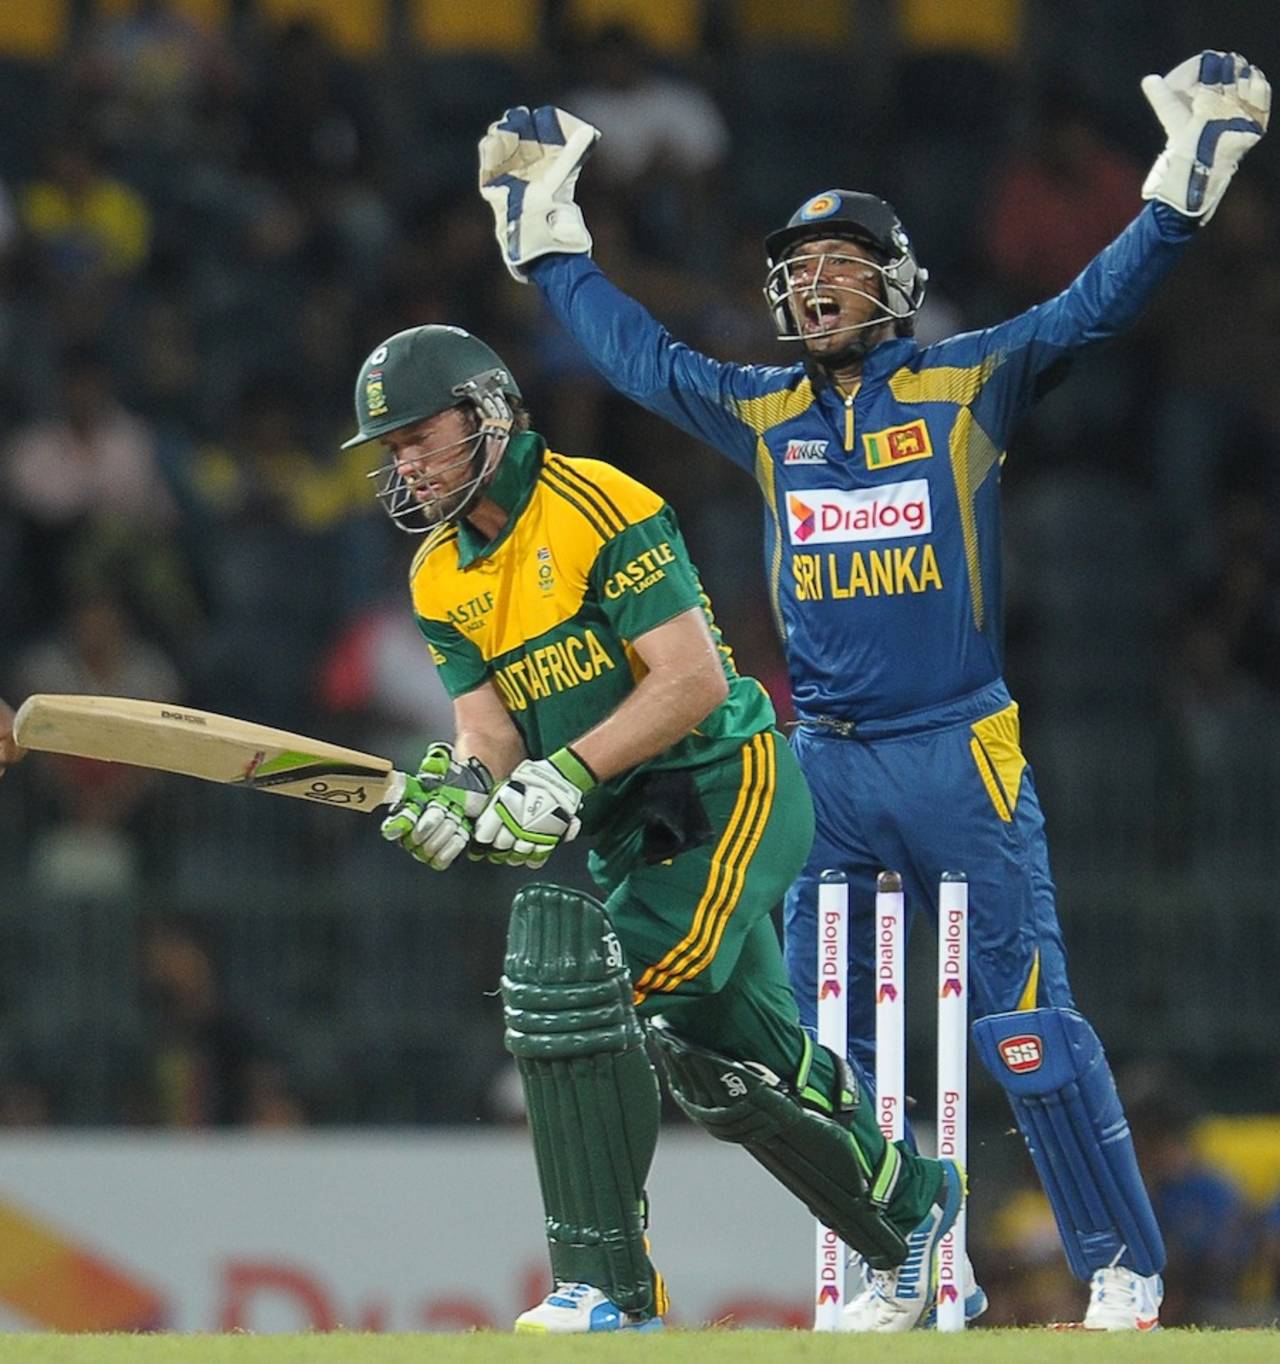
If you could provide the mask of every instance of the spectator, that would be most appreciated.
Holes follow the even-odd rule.
[[[30,848],[31,865],[37,881],[47,892],[107,896],[134,890],[139,873],[139,852],[130,822],[155,785],[155,774],[147,769],[50,754],[35,765],[36,790],[47,803],[52,815]],[[14,672],[14,685],[21,695],[44,691],[129,696],[160,700],[179,700],[184,688],[177,669],[157,646],[141,638],[122,603],[107,590],[101,589],[76,598],[51,632],[20,653]]]
[[[718,175],[725,163],[730,137],[724,118],[705,89],[660,69],[637,35],[625,25],[603,26],[585,53],[584,68],[591,73],[588,82],[570,91],[564,98],[565,107],[603,130],[596,166],[613,199],[633,228],[634,244],[644,253],[670,261],[692,263],[712,247],[714,216],[711,210]]]
[[[140,1001],[145,1036],[134,1077],[125,1098],[128,1120],[140,1125],[198,1129],[247,1123],[256,1116],[268,1120],[268,1125],[291,1125],[301,1116],[291,1100],[285,1106],[290,1121],[281,1124],[284,1086],[249,1026],[226,1006],[213,940],[195,924],[163,919],[143,929],[140,945]]]
[[[64,335],[80,338],[94,335],[120,296],[122,287],[141,270],[149,254],[152,226],[147,203],[122,181],[108,173],[88,133],[73,129],[50,141],[46,150],[46,174],[23,187],[19,199],[20,221],[30,245],[38,285],[46,290]]]
[[[1200,1111],[1187,1076],[1167,1063],[1135,1065],[1121,1076],[1135,1144],[1165,1241],[1168,1261],[1162,1323],[1174,1326],[1225,1324],[1231,1307],[1240,1303],[1243,1272],[1252,1260],[1251,1214],[1240,1190],[1223,1173],[1207,1165],[1196,1153],[1192,1137]]]
[[[202,447],[193,461],[184,495],[201,534],[197,570],[210,607],[211,629],[193,658],[193,681],[198,703],[295,729],[306,724],[318,658],[340,617],[365,605],[381,567],[379,551],[386,534],[365,477],[367,462],[362,451],[322,457],[306,430],[308,413],[288,377],[266,371],[252,378],[243,391],[227,440]]]
[[[1056,294],[1128,224],[1143,178],[1143,170],[1108,139],[1100,121],[1076,91],[1055,86],[1041,98],[1029,144],[1002,158],[991,192],[985,250],[991,273],[1004,291],[1004,305],[1018,310]]]
[[[21,538],[24,571],[15,591],[26,594],[27,619],[46,618],[59,607],[74,549],[99,533],[110,535],[114,526],[127,527],[133,559],[164,559],[168,552],[167,537],[177,523],[177,510],[160,466],[155,435],[148,424],[123,408],[117,397],[112,372],[104,356],[94,347],[76,346],[65,354],[60,383],[54,386],[56,410],[20,426],[0,455],[0,481]]]
[[[280,33],[267,53],[260,75],[259,91],[248,108],[249,166],[283,189],[314,230],[335,244],[355,274],[373,272],[389,246],[394,223],[384,198],[377,188],[378,132],[369,91],[363,88],[356,70],[339,59],[320,28],[305,20],[296,20]]]
[[[110,146],[135,154],[188,148],[210,106],[223,104],[236,90],[238,70],[213,24],[201,24],[176,8],[171,0],[138,0],[127,12],[107,14],[92,24],[71,65],[72,98]]]

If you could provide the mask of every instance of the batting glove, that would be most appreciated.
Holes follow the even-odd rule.
[[[489,846],[488,861],[540,868],[557,846],[576,837],[582,825],[576,814],[586,794],[596,785],[596,778],[567,746],[546,759],[522,761],[493,793],[474,825],[474,843]]]
[[[1209,222],[1243,156],[1267,131],[1271,94],[1265,74],[1238,54],[1206,51],[1179,64],[1164,76],[1147,75],[1140,86],[1165,131],[1167,142],[1143,184],[1141,197],[1166,203],[1186,216]]]
[[[473,756],[460,764],[447,743],[435,743],[428,749],[417,774],[406,789],[405,796],[380,826],[382,838],[395,843],[434,870],[445,871],[471,840],[474,818],[483,810],[494,785],[487,767]]]
[[[540,257],[552,253],[591,254],[592,241],[579,207],[574,201],[574,190],[585,158],[600,133],[594,126],[552,105],[532,109],[520,106],[508,110],[502,119],[492,124],[479,144],[479,190],[494,212],[496,236],[508,270],[519,283],[529,282],[525,266]]]

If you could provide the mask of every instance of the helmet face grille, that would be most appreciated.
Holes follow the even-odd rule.
[[[482,426],[479,430],[458,441],[434,449],[421,456],[424,461],[451,449],[458,449],[458,457],[436,471],[437,476],[470,465],[472,469],[471,477],[444,495],[419,498],[417,479],[404,476],[399,459],[394,458],[365,476],[376,481],[375,495],[395,526],[408,534],[423,534],[462,518],[486,486],[506,442],[490,428]]]
[[[846,289],[877,304],[875,317],[835,330],[856,333],[891,322],[897,335],[908,335],[925,296],[928,273],[918,263],[907,234],[892,205],[874,195],[834,188],[813,196],[798,208],[784,227],[768,235],[765,242],[768,267],[764,291],[779,340],[803,341],[800,306],[813,287],[796,283],[791,270],[802,260],[816,264],[814,280],[821,274],[823,259],[816,253],[804,254],[804,242],[834,239],[852,241],[875,255],[872,265],[880,275],[880,296],[824,281],[824,289]]]

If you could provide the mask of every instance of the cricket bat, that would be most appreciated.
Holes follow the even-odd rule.
[[[34,694],[23,703],[15,716],[14,737],[20,745],[31,749],[150,768],[360,811],[396,803],[403,795],[407,779],[388,759],[247,721],[162,702],[92,695]]]

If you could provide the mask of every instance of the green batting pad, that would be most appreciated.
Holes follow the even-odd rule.
[[[743,1146],[751,1155],[874,1268],[890,1268],[902,1262],[907,1250],[905,1239],[886,1216],[902,1157],[896,1146],[887,1143],[875,1169],[860,1146],[855,1131],[807,1107],[776,1076],[684,1041],[666,1025],[656,1022],[650,1027],[665,1062],[672,1094],[686,1115],[719,1139]]]
[[[619,941],[598,902],[583,893],[539,882],[522,888],[513,903],[502,987],[507,1046],[520,1070],[540,1180],[554,1280],[593,1284],[624,1310],[649,1317],[660,1311],[658,1279],[645,1251],[645,1183],[656,1144],[660,1112],[657,1078],[644,1050],[644,1035],[632,1005],[632,987]]]

